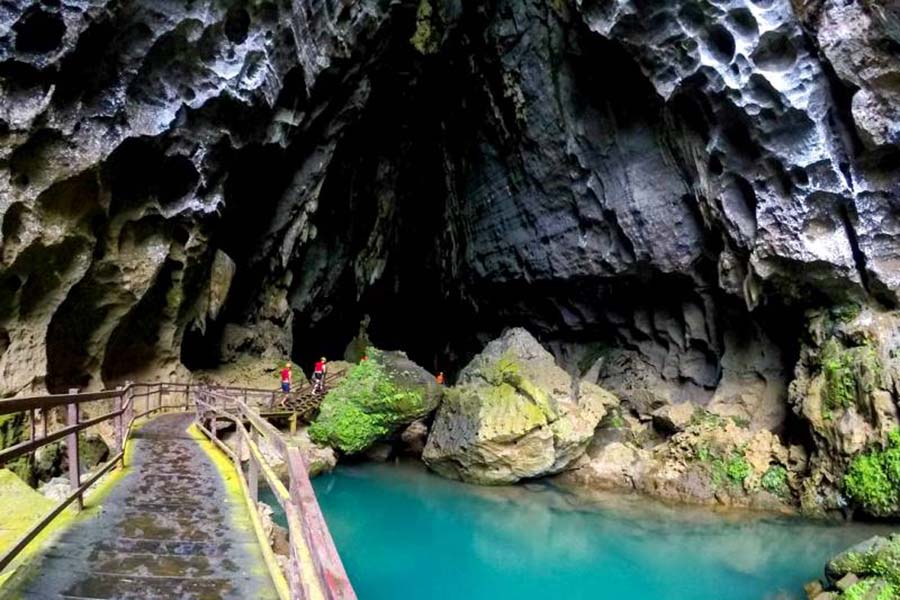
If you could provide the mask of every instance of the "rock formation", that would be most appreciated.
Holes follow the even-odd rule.
[[[506,327],[525,325],[571,371],[621,396],[627,412],[646,422],[662,407],[687,401],[757,432],[775,431],[784,447],[801,446],[810,453],[818,505],[827,510],[844,502],[834,495],[847,446],[884,443],[883,419],[860,413],[862,429],[823,422],[809,410],[820,378],[807,359],[825,348],[807,339],[805,312],[858,303],[877,315],[897,309],[900,159],[897,118],[900,27],[896,9],[882,0],[670,0],[541,0],[233,3],[7,1],[0,10],[0,395],[110,386],[129,378],[169,378],[254,358],[307,364],[318,355],[340,356],[369,314],[368,338],[382,347],[404,348],[417,363],[452,374]],[[897,406],[897,390],[878,383],[868,405],[885,415]]]
[[[329,446],[348,454],[356,454],[367,450],[377,442],[387,440],[406,426],[432,413],[441,401],[442,392],[432,375],[411,361],[401,352],[384,352],[369,347],[368,359],[351,368],[335,388],[329,391],[322,402],[319,412],[309,429],[310,438],[316,443]]]
[[[554,358],[524,329],[511,329],[490,344],[461,372],[458,385],[446,393],[435,418],[422,458],[429,467],[447,477],[483,484],[502,484],[560,472],[583,454],[608,406],[618,404],[617,399],[597,386],[575,381],[555,364]]]
[[[900,536],[892,535],[886,538],[878,536],[865,541],[843,552],[827,563],[825,569],[828,591],[819,582],[810,583],[806,587],[810,600],[852,600],[858,598],[891,599],[900,596]]]

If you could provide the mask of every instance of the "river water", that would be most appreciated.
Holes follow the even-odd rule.
[[[318,498],[350,577],[361,600],[395,600],[401,598],[440,600],[512,599],[745,600],[804,598],[802,584],[821,575],[825,560],[837,552],[885,529],[869,525],[825,525],[797,519],[745,513],[716,513],[706,509],[670,507],[635,497],[611,495],[586,499],[543,485],[485,488],[448,481],[427,472],[419,464],[346,465],[313,481]]]

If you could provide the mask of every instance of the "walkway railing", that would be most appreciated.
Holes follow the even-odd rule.
[[[83,508],[83,497],[88,488],[119,463],[125,466],[125,442],[129,438],[138,419],[165,410],[190,411],[193,406],[197,414],[198,427],[234,461],[236,469],[257,510],[258,477],[261,472],[287,515],[291,552],[287,576],[292,598],[307,600],[355,600],[355,596],[320,509],[310,482],[305,462],[298,449],[288,445],[278,431],[252,405],[271,411],[283,394],[270,390],[177,383],[131,383],[113,390],[80,394],[75,388],[67,394],[24,397],[0,400],[0,416],[12,414],[28,414],[30,418],[30,438],[7,448],[0,448],[0,467],[56,441],[65,439],[67,446],[67,465],[72,492],[0,556],[0,572],[4,569],[57,517],[73,503]],[[79,457],[79,432],[109,421],[114,421],[115,455],[83,481]],[[258,445],[260,434],[268,439],[281,453],[288,467],[289,484],[286,488],[263,457]],[[216,419],[234,421],[238,433],[239,450],[235,453],[217,437]],[[82,421],[82,404],[112,399],[114,410]],[[65,425],[61,428],[50,432],[49,425],[53,411],[60,411],[65,406]],[[241,460],[244,445],[250,453],[248,476],[244,475]],[[203,420],[208,417],[213,420],[208,429]],[[38,432],[38,414],[42,425]]]
[[[285,513],[288,524],[290,555],[286,574],[292,597],[305,599],[342,600],[355,600],[355,595],[315,496],[304,459],[298,448],[289,445],[278,430],[246,404],[240,393],[220,388],[205,388],[196,391],[197,419],[201,430],[233,460],[242,482],[253,503],[258,507],[258,482],[261,473]],[[288,470],[288,486],[284,485],[264,456],[258,443],[264,437],[280,454]],[[220,419],[233,422],[238,433],[236,451],[230,448],[219,439],[217,423]],[[245,475],[240,465],[245,448],[249,454],[248,471]],[[210,422],[209,428],[204,425],[205,420]]]

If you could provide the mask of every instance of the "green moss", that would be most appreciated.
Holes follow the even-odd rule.
[[[770,467],[763,475],[759,483],[763,489],[777,496],[787,496],[790,492],[787,470],[782,465],[775,465]]]
[[[381,353],[373,348],[369,348],[369,359],[351,368],[344,380],[328,393],[322,404],[319,415],[308,429],[311,439],[317,443],[328,445],[347,453],[356,453],[366,449],[376,441],[390,434],[398,427],[424,415],[429,410],[422,390],[400,386],[389,376],[380,360]]]
[[[416,28],[409,42],[422,54],[427,55],[436,53],[440,47],[440,35],[438,32],[441,26],[440,20],[435,10],[432,6],[430,0],[420,0],[417,10],[416,21]]]
[[[837,323],[847,323],[855,319],[861,313],[862,305],[855,303],[847,303],[849,304],[840,305],[832,307],[829,312],[830,317]]]
[[[840,596],[840,600],[895,600],[900,598],[900,587],[892,583],[873,578],[868,578],[860,581],[849,588]]]
[[[843,480],[843,486],[847,495],[873,516],[887,516],[900,512],[900,460],[900,431],[895,431],[890,434],[888,444],[884,449],[871,451],[854,458]]]
[[[876,350],[870,343],[852,348],[845,348],[834,338],[829,338],[823,346],[821,355],[822,361],[821,365],[825,380],[822,402],[823,417],[832,418],[834,411],[848,408],[858,403],[861,396],[871,392],[876,386],[883,370]]]
[[[28,416],[24,413],[13,413],[15,414],[0,415],[0,448],[7,448],[28,439]],[[35,483],[33,468],[33,461],[31,456],[26,455],[4,465],[24,481],[30,485]]]
[[[828,570],[840,577],[851,572],[862,579],[846,590],[840,598],[853,600],[860,598],[882,600],[895,600],[900,598],[900,538],[893,536],[889,540],[879,539],[869,550],[844,553],[829,563]]]
[[[496,389],[503,389],[504,385],[511,387],[513,392],[518,392],[528,397],[541,412],[547,420],[555,420],[558,416],[547,393],[522,374],[522,369],[519,363],[510,353],[506,353],[493,363],[484,366],[480,372],[481,376]]]

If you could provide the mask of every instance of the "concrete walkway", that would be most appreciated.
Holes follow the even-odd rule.
[[[159,416],[142,427],[133,437],[134,446],[128,471],[103,501],[99,510],[89,510],[28,565],[33,574],[16,596],[27,599],[90,598],[242,599],[263,599],[278,598],[252,527],[248,509],[232,485],[227,485],[205,451],[186,432],[192,420],[192,415],[176,414]]]

